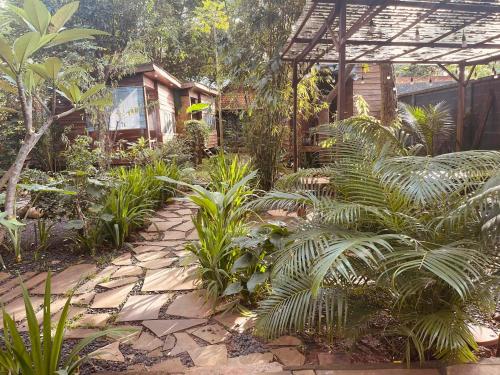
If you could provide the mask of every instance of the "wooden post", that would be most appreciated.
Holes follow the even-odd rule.
[[[298,134],[297,123],[298,101],[298,65],[295,60],[293,63],[293,77],[292,81],[293,93],[293,112],[291,122],[291,126],[293,134],[293,167],[295,173],[298,169],[299,160],[298,151]]]
[[[465,118],[465,65],[460,63],[459,67],[458,88],[457,118],[456,131],[456,151],[461,151],[463,143],[464,124]]]
[[[338,85],[337,110],[337,119],[341,120],[346,118],[346,103],[347,105],[346,96],[346,6],[345,1],[342,1],[338,4],[340,8],[339,19],[339,55],[338,78],[337,87]]]
[[[146,88],[147,87],[143,86],[144,107],[145,120],[146,124],[146,128],[148,143],[148,145],[151,149],[151,144],[150,125],[148,115],[148,105]]]

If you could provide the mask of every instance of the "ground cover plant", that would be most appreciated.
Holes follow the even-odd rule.
[[[414,156],[421,147],[407,147],[407,136],[400,129],[384,127],[378,121],[365,114],[323,128],[321,134],[329,138],[323,144],[332,163],[318,170],[305,170],[287,177],[280,182],[280,190],[270,192],[256,203],[261,208],[306,209],[307,217],[291,237],[288,245],[278,252],[272,271],[272,291],[260,304],[258,329],[266,336],[276,336],[289,332],[317,332],[331,337],[355,335],[373,328],[369,322],[384,316],[388,322],[378,334],[406,337],[405,346],[398,349],[407,359],[432,357],[446,360],[474,361],[476,345],[468,326],[475,321],[473,311],[493,309],[498,285],[498,263],[494,257],[494,243],[497,238],[499,180],[500,153],[493,151],[468,151],[436,156]],[[329,189],[312,189],[305,179],[319,175],[329,177]]]

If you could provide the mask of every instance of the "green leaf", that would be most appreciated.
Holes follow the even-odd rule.
[[[50,57],[42,64],[32,64],[28,67],[41,77],[52,81],[56,80],[62,68],[62,62],[59,58],[55,57]]]
[[[12,51],[11,47],[6,40],[0,37],[0,57],[12,68],[14,65],[14,55]]]
[[[82,96],[81,94],[81,102],[85,102],[86,101],[96,94],[102,90],[106,87],[105,84],[96,84],[88,89]]]
[[[76,28],[72,29],[64,30],[62,32],[58,33],[56,37],[52,40],[53,41],[46,46],[51,47],[69,42],[74,41],[85,39],[94,39],[94,36],[101,35],[108,35],[108,33],[97,30],[91,29]]]
[[[228,285],[225,290],[224,293],[225,296],[237,294],[243,290],[243,287],[241,283],[240,282],[236,282]]]
[[[51,17],[50,13],[47,8],[42,1],[38,0],[25,0],[24,5],[24,10],[26,14],[31,25],[41,34],[45,34],[48,26],[50,22]]]
[[[23,35],[17,39],[14,43],[14,54],[16,62],[19,69],[25,63],[27,59],[41,47],[41,38],[39,32],[30,32]]]
[[[0,226],[4,226],[6,228],[10,230],[15,230],[25,225],[21,222],[14,218],[10,219],[7,218],[7,213],[3,212],[0,212]]]
[[[186,113],[191,113],[200,112],[210,108],[210,104],[206,103],[198,103],[190,105],[186,110]]]
[[[0,89],[6,92],[14,94],[17,94],[17,88],[16,86],[11,84],[11,83],[4,80],[0,80]]]
[[[59,9],[52,17],[51,21],[51,25],[53,26],[54,31],[58,32],[66,23],[73,15],[79,7],[79,1],[75,1],[65,5]]]
[[[247,288],[250,293],[254,292],[255,288],[259,285],[263,283],[269,278],[269,273],[267,272],[263,272],[265,273],[254,273],[251,277],[247,283]]]
[[[6,107],[1,106],[3,107],[0,107],[0,112],[9,113],[15,113],[19,112],[15,109]]]
[[[231,272],[236,272],[237,270],[244,269],[252,265],[253,263],[253,255],[250,253],[246,253],[240,257],[235,261],[231,270]]]

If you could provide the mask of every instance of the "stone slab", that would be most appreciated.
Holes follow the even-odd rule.
[[[190,331],[191,334],[211,344],[215,344],[220,343],[224,341],[230,337],[230,333],[223,328],[223,327],[218,324],[210,324],[212,325],[201,326],[203,327],[196,328]]]
[[[76,328],[74,329],[66,329],[64,336],[65,339],[82,339],[98,332],[100,331],[98,329],[86,328]]]
[[[142,276],[143,272],[142,268],[138,266],[133,265],[131,266],[124,266],[120,267],[117,271],[113,273],[111,277],[114,278],[126,277],[131,276]]]
[[[114,342],[99,349],[89,354],[89,356],[94,359],[109,361],[116,362],[125,362],[125,358],[119,349],[119,342]]]
[[[93,308],[116,308],[120,306],[124,302],[128,295],[133,289],[134,285],[129,285],[114,289],[106,292],[99,293],[95,296],[94,300],[91,306]]]
[[[283,365],[288,366],[302,366],[305,361],[305,356],[301,353],[295,348],[289,347],[281,347],[283,348],[272,349],[271,351],[279,360]]]
[[[147,229],[146,231],[149,232],[162,232],[167,231],[176,226],[182,224],[183,221],[182,218],[172,218],[171,220],[165,221],[156,221],[151,224]]]
[[[35,272],[28,272],[24,274],[23,274],[19,277],[17,277],[17,276],[12,279],[5,282],[4,284],[0,285],[0,295],[1,295],[20,285],[21,280],[24,281],[32,277],[37,273]]]
[[[25,288],[29,290],[43,282],[43,286],[45,287],[45,281],[47,277],[48,273],[47,272],[43,272],[28,279],[23,281]],[[22,288],[20,284],[4,294],[0,295],[0,302],[4,304],[22,295]]]
[[[65,294],[75,288],[80,281],[93,274],[96,272],[96,264],[86,264],[84,263],[71,266],[58,274],[57,274],[51,278],[51,292],[53,295],[58,294]],[[44,294],[44,285],[41,285],[36,288],[33,291],[34,294]]]
[[[162,250],[165,246],[160,245],[160,246],[155,245],[151,244],[146,244],[148,245],[141,245],[133,248],[132,251],[136,254],[140,254]]]
[[[166,304],[172,295],[164,294],[162,295],[136,295],[130,296],[118,315],[116,321],[119,322],[129,321],[150,320],[158,319],[159,313],[162,306]]]
[[[71,304],[76,305],[87,305],[91,302],[94,297],[96,293],[94,292],[88,292],[86,293],[74,296],[71,301]]]
[[[133,349],[141,351],[149,352],[161,347],[162,347],[163,343],[163,341],[145,331],[143,331],[140,335],[138,339],[133,342],[132,347]]]
[[[171,319],[169,320],[152,320],[144,321],[143,325],[152,331],[156,336],[161,337],[165,336],[169,334],[185,330],[189,328],[203,324],[204,324],[208,321],[205,319]]]
[[[499,338],[499,334],[490,328],[485,326],[471,325],[469,328],[477,344],[483,346],[496,346],[498,342]]]
[[[183,268],[166,268],[168,269],[152,270],[147,270],[143,286],[141,291],[166,291],[189,290],[196,289],[196,285],[195,280],[193,280],[192,270],[187,270]]]
[[[212,310],[213,303],[206,300],[206,295],[200,291],[196,291],[186,294],[180,295],[171,303],[167,309],[167,314],[177,316],[188,318],[206,318],[212,314]]]
[[[180,358],[172,358],[155,364],[149,368],[149,372],[157,372],[170,374],[179,373],[183,373],[187,369],[186,368],[182,363]]]
[[[139,278],[135,276],[130,276],[132,277],[127,277],[120,279],[115,279],[105,282],[98,284],[99,286],[107,289],[111,289],[122,286],[131,284],[135,284],[139,279]]]
[[[253,353],[237,357],[229,358],[228,361],[228,365],[230,366],[253,365],[263,363],[269,363],[273,361],[274,355],[269,352],[264,353]]]
[[[88,293],[93,291],[97,284],[106,280],[109,279],[112,274],[117,271],[119,267],[114,265],[111,265],[106,267],[91,279],[76,289],[75,294],[83,294]]]
[[[10,274],[6,272],[0,272],[0,283],[1,283],[11,277],[11,274]]]
[[[242,316],[236,312],[225,312],[227,313],[222,313],[215,316],[214,319],[218,322],[225,326],[226,328],[242,333],[251,328],[255,326],[255,318]]]
[[[273,346],[299,346],[303,344],[301,340],[299,338],[292,336],[282,336],[278,338],[269,342],[268,345]]]
[[[190,350],[196,349],[200,347],[187,333],[179,332],[181,333],[175,333],[174,335],[176,340],[175,345],[172,350],[168,351],[167,350],[167,354],[171,356],[175,356],[182,353],[187,352]]]
[[[180,231],[171,230],[164,233],[163,241],[164,240],[182,240],[186,238],[185,233]]]
[[[75,327],[90,328],[105,328],[107,321],[111,318],[111,314],[107,313],[99,313],[97,314],[83,314],[74,324]]]
[[[168,251],[160,250],[158,251],[140,254],[135,255],[136,259],[141,262],[145,262],[158,259],[163,258],[172,254]]]
[[[116,258],[111,261],[112,264],[118,266],[123,266],[130,265],[132,264],[132,260],[131,255],[130,253],[125,253]]]
[[[167,258],[152,260],[145,262],[141,262],[137,263],[137,265],[143,268],[151,270],[155,270],[169,267],[171,265],[176,261],[179,259],[175,257],[171,258]]]
[[[209,366],[219,366],[227,364],[227,350],[225,345],[221,344],[222,345],[211,345],[197,348],[189,350],[188,353],[196,366],[204,367]]]

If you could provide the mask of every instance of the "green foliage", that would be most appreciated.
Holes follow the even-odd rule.
[[[5,212],[0,212],[0,226],[6,229],[10,239],[10,242],[16,258],[19,262],[21,259],[21,231],[25,224],[21,222],[14,218],[9,218]],[[7,247],[7,245],[2,243],[3,247]]]
[[[409,132],[415,137],[417,142],[421,143],[425,148],[426,154],[433,156],[439,151],[440,143],[446,142],[455,129],[454,123],[444,102],[441,102],[436,105],[431,105],[424,107],[405,105],[403,107],[403,120]]]
[[[210,134],[211,130],[209,126],[205,121],[201,120],[189,120],[184,123],[187,141],[191,144],[193,156],[194,156],[194,162],[197,166],[201,162],[203,155],[203,151],[206,142]]]
[[[465,361],[474,359],[474,342],[466,325],[475,320],[470,310],[491,305],[498,266],[491,256],[491,241],[497,231],[493,224],[498,218],[498,169],[500,165],[500,152],[470,151],[437,156],[414,156],[414,148],[406,146],[409,140],[398,129],[384,127],[375,119],[363,115],[321,128],[320,133],[329,138],[324,142],[325,158],[330,158],[331,164],[317,170],[305,170],[285,178],[279,183],[283,191],[272,191],[257,201],[256,208],[305,209],[308,214],[283,250],[278,250],[272,270],[272,292],[260,305],[258,328],[264,335],[275,336],[291,331],[313,330],[332,336],[354,334],[377,314],[390,314],[392,328],[383,334],[404,336],[408,339],[404,355],[409,362],[415,352],[422,361],[428,352],[439,359]],[[310,188],[309,180],[318,176],[329,178],[329,188]],[[374,302],[358,303],[383,290],[385,304]]]
[[[138,166],[128,169],[121,167],[115,173],[117,180],[117,186],[110,191],[105,200],[100,215],[100,222],[97,226],[102,226],[103,238],[108,240],[117,248],[121,248],[132,231],[142,226],[148,216],[152,214],[155,207],[165,202],[167,198],[173,196],[172,186],[163,184],[155,176],[166,176],[173,179],[180,179],[180,171],[176,165],[158,161],[143,168]]]
[[[80,365],[89,359],[87,355],[81,356],[81,351],[97,339],[113,332],[122,332],[115,330],[107,330],[92,334],[80,341],[64,359],[63,354],[64,332],[67,324],[68,314],[70,307],[71,295],[68,299],[56,324],[55,332],[52,331],[54,324],[51,320],[51,276],[49,272],[45,286],[43,309],[42,333],[32,304],[27,289],[22,284],[23,296],[26,313],[30,345],[26,346],[13,318],[3,308],[4,346],[0,351],[0,373],[5,374],[41,375],[66,374],[70,375],[78,373]]]
[[[242,180],[245,176],[251,172],[251,161],[243,162],[237,154],[230,156],[226,155],[222,150],[215,156],[209,159],[209,170],[210,182],[209,186],[211,190],[225,193],[231,189],[235,184]],[[242,187],[246,189],[246,186]]]
[[[101,153],[100,149],[93,147],[93,140],[91,137],[83,135],[78,135],[74,140],[68,141],[66,149],[63,155],[66,160],[66,169],[75,172],[80,171],[91,175],[96,173],[96,167],[103,156]]]
[[[209,296],[215,298],[221,296],[229,285],[237,279],[231,272],[235,261],[240,255],[240,249],[233,244],[233,239],[245,235],[248,230],[246,221],[250,212],[245,205],[253,196],[253,190],[248,188],[248,184],[255,178],[257,172],[252,172],[245,175],[230,188],[224,192],[210,191],[200,186],[183,183],[164,177],[158,177],[159,180],[172,184],[177,183],[182,186],[186,186],[192,190],[192,194],[188,195],[189,199],[199,207],[198,213],[192,218],[199,237],[199,242],[187,244],[186,249],[191,252],[198,262],[198,274],[208,292]]]

